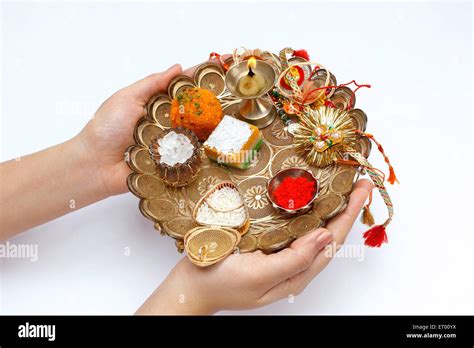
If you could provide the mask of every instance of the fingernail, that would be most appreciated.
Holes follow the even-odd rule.
[[[333,239],[333,235],[329,231],[325,231],[317,238],[316,243],[319,249],[326,245],[330,243]]]

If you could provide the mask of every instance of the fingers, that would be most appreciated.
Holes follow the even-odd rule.
[[[318,254],[315,258],[312,264],[305,273],[298,276],[300,282],[304,282],[309,283],[330,261],[337,250],[344,242],[346,238],[370,193],[374,186],[373,186],[372,182],[366,179],[362,179],[355,184],[349,200],[349,204],[343,212],[334,218],[330,220],[326,227],[334,235],[334,241],[329,245],[327,247],[325,251]]]
[[[295,296],[301,293],[317,274],[329,263],[330,259],[327,255],[327,250],[335,247],[335,241],[333,243],[322,248],[315,257],[312,264],[305,270],[297,274],[282,281],[266,292],[259,300],[260,304],[263,306],[288,297],[292,295]]]
[[[127,87],[122,90],[133,98],[144,104],[154,95],[158,93],[165,93],[169,84],[174,77],[183,74],[192,77],[196,69],[199,65],[189,68],[183,71],[179,64],[175,64],[165,71],[160,73],[156,73],[142,79]],[[211,58],[209,62],[219,63],[218,58]],[[226,59],[231,55],[225,55],[221,58]]]
[[[166,92],[168,86],[172,79],[182,73],[182,69],[179,64],[175,64],[165,71],[159,73],[155,73],[144,78],[125,88],[123,91],[129,94],[131,97],[144,104],[154,95],[158,93],[162,93]]]
[[[193,77],[194,73],[199,65],[200,65],[203,63],[196,65],[183,71],[183,74],[190,77]],[[214,58],[207,60],[210,62],[217,63],[215,64],[220,64],[220,63],[219,59],[215,58]],[[224,60],[231,56],[230,54],[225,54],[227,55],[223,55],[222,58]]]
[[[297,295],[325,268],[336,252],[338,247],[344,242],[354,222],[361,210],[369,194],[373,188],[373,184],[368,180],[364,179],[357,182],[354,187],[353,191],[350,196],[350,200],[348,205],[344,212],[334,218],[328,223],[327,228],[334,235],[334,241],[330,245],[326,245],[325,250],[317,253],[311,265],[303,271],[292,276],[278,284],[268,291],[265,295],[261,297],[259,301],[263,305],[274,302],[283,298],[287,297],[292,294]]]
[[[339,244],[343,243],[357,218],[363,206],[374,186],[370,180],[362,179],[355,184],[349,200],[348,206],[346,208],[342,213],[330,220],[326,227],[334,234],[335,241]]]
[[[325,268],[337,251],[339,247],[343,244],[346,238],[370,193],[374,186],[373,186],[372,182],[366,179],[362,179],[356,183],[350,197],[349,204],[343,212],[334,218],[327,224],[327,228],[334,234],[334,242],[323,252],[317,255],[312,264],[308,269],[305,275],[301,275],[300,281],[309,283],[321,270]]]
[[[263,264],[258,270],[261,281],[269,288],[307,269],[312,263],[316,255],[322,248],[333,240],[332,234],[325,229],[320,228],[298,239],[292,243],[290,247],[276,253],[265,256]]]

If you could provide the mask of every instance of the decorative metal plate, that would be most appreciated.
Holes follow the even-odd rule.
[[[193,209],[201,197],[213,186],[220,182],[231,181],[237,184],[248,208],[251,223],[249,231],[241,239],[237,249],[242,253],[259,249],[267,253],[279,250],[289,245],[293,240],[302,236],[314,229],[324,225],[326,220],[338,214],[346,207],[348,195],[359,172],[356,167],[335,165],[321,169],[308,166],[304,160],[296,154],[292,147],[292,138],[278,117],[269,126],[262,130],[264,143],[256,158],[248,169],[244,170],[222,166],[210,160],[202,153],[203,166],[197,178],[186,187],[176,188],[165,185],[155,174],[155,167],[147,149],[152,139],[171,126],[169,114],[172,98],[185,88],[195,86],[207,89],[219,96],[227,95],[220,99],[226,115],[237,116],[239,100],[230,98],[224,84],[225,73],[220,66],[212,63],[205,63],[197,68],[193,77],[179,76],[170,83],[167,95],[160,94],[153,97],[147,105],[147,116],[138,121],[134,133],[135,144],[128,148],[127,163],[133,172],[128,178],[127,183],[131,192],[140,199],[139,209],[146,218],[152,220],[156,230],[175,239],[178,251],[182,252],[184,248],[183,237],[191,230],[197,227],[192,218]],[[320,193],[311,212],[292,218],[281,217],[272,207],[266,195],[266,183],[277,171],[291,167],[301,167],[311,170],[320,183]],[[357,129],[364,131],[367,124],[367,117],[361,109],[353,109],[356,100],[354,94],[348,87],[340,87],[328,94],[329,98],[337,107],[351,110],[350,115]],[[370,152],[370,142],[361,136],[354,147],[367,157]],[[331,73],[331,83],[336,84],[336,78]],[[316,79],[323,77],[316,74]]]

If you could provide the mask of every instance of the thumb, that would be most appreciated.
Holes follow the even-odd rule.
[[[162,93],[166,92],[168,86],[172,79],[182,73],[182,69],[179,64],[175,64],[163,72],[157,73],[152,74],[140,80],[125,88],[125,89],[130,96],[140,102],[146,103],[152,96],[158,93]]]
[[[271,287],[308,269],[312,264],[314,259],[321,249],[333,240],[332,234],[327,230],[323,228],[319,228],[314,231],[294,241],[290,247],[273,254],[267,255],[263,267],[264,269],[259,271],[261,275]]]

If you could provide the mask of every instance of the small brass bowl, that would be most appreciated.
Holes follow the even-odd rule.
[[[319,191],[319,182],[310,171],[300,168],[290,168],[279,171],[272,179],[267,182],[267,196],[269,200],[272,204],[275,209],[283,215],[288,217],[303,214],[309,211],[312,207],[314,200],[318,197]],[[281,183],[286,177],[292,177],[294,178],[303,177],[315,183],[315,191],[312,198],[310,200],[305,206],[299,208],[293,209],[288,209],[281,206],[277,204],[274,195],[275,190]]]

